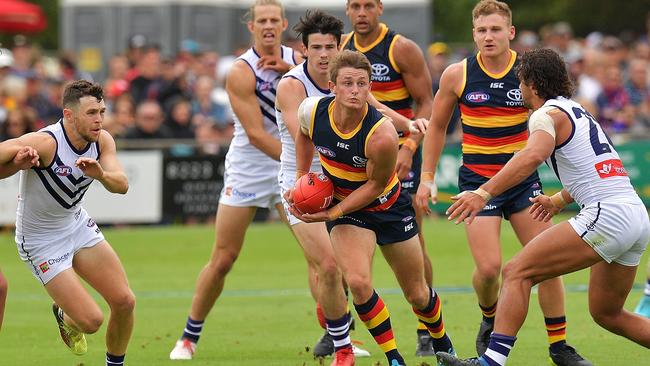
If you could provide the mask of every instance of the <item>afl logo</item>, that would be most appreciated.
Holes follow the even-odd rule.
[[[510,100],[515,101],[522,101],[522,94],[520,89],[512,89],[507,92],[507,96]]]
[[[490,99],[490,95],[484,92],[480,91],[475,91],[477,92],[473,92],[466,95],[466,99],[470,102],[476,103],[480,103],[488,101]]]
[[[260,81],[262,82],[258,82],[258,90],[261,91],[268,91],[272,89],[273,87],[272,83],[270,82],[264,81]]]
[[[316,146],[317,151],[321,154],[325,156],[330,158],[334,158],[336,155],[337,154],[333,151],[325,147],[321,146]]]
[[[72,172],[72,168],[68,166],[62,165],[64,166],[59,166],[54,169],[55,174],[56,174],[59,176],[67,176],[71,174]]]
[[[387,65],[383,64],[375,63],[377,64],[372,64],[371,69],[372,67],[372,76],[384,76],[388,74],[389,73],[389,69]]]

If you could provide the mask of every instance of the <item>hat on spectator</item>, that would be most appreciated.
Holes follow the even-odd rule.
[[[186,39],[181,42],[181,50],[189,53],[195,55],[199,53],[200,52],[200,48],[199,43],[191,39]]]
[[[26,36],[25,36],[21,34],[18,34],[13,37],[13,47],[27,47],[31,44],[30,43]]]
[[[433,42],[428,48],[428,53],[432,55],[448,54],[449,52],[449,48],[446,43],[442,42]]]
[[[147,37],[141,34],[135,34],[129,38],[128,45],[129,48],[141,48],[146,46],[148,42]]]
[[[5,48],[0,48],[0,68],[8,67],[12,67],[14,59],[11,51]]]
[[[617,50],[623,48],[623,44],[621,40],[619,38],[612,36],[607,36],[602,39],[601,45],[602,49],[607,50]]]

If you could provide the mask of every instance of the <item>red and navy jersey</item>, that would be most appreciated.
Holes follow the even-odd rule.
[[[372,73],[371,77],[372,85],[371,91],[374,97],[383,104],[408,118],[414,118],[414,113],[412,108],[413,100],[407,89],[402,77],[400,69],[394,60],[393,49],[395,42],[401,36],[390,29],[382,22],[380,25],[381,32],[378,38],[367,47],[362,47],[356,42],[356,38],[354,32],[350,33],[342,42],[341,49],[347,49],[362,52],[368,59],[372,66]]]
[[[366,110],[362,119],[354,130],[346,133],[342,132],[336,127],[332,114],[335,102],[335,96],[319,99],[312,115],[310,137],[319,155],[323,171],[334,183],[334,198],[341,201],[350,194],[368,181],[366,166],[368,159],[366,155],[367,144],[370,137],[379,125],[386,121],[385,117],[372,106],[366,104]],[[397,199],[401,188],[396,172],[394,172],[384,191],[372,202],[362,210],[366,211],[382,211],[390,208]]]
[[[462,149],[463,155],[463,165],[472,171],[482,176],[489,178],[495,175],[509,160],[516,152],[524,148],[528,137],[527,123],[528,119],[528,109],[524,106],[518,79],[515,73],[515,67],[518,61],[516,52],[511,50],[511,59],[506,69],[497,75],[488,71],[481,62],[480,52],[475,56],[463,59],[464,78],[459,99],[463,133]]]

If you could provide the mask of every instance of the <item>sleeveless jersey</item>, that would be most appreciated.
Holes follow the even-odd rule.
[[[75,164],[76,160],[81,157],[86,157],[98,160],[100,155],[100,151],[98,142],[90,143],[82,150],[77,150],[71,143],[63,127],[63,122],[61,119],[58,123],[44,127],[38,131],[50,134],[56,141],[56,152],[50,165],[46,167],[37,167],[20,171],[20,178],[18,202],[16,225],[16,235],[21,236],[25,233],[49,234],[66,232],[68,227],[75,224],[74,216],[79,212],[82,199],[88,188],[94,179],[86,176]]]
[[[279,139],[278,127],[276,122],[275,105],[276,87],[282,75],[272,70],[263,70],[257,67],[257,63],[260,57],[253,47],[248,50],[237,59],[244,60],[254,72],[256,80],[256,87],[255,92],[259,106],[249,106],[252,108],[259,108],[262,114],[264,129],[275,138]],[[264,164],[265,163],[277,166],[277,162],[268,156],[251,144],[239,119],[233,112],[234,128],[233,138],[230,144],[228,155],[232,158],[234,157]],[[296,64],[294,58],[292,49],[281,45],[282,59],[292,65]]]
[[[342,43],[341,49],[347,49],[362,52],[368,59],[372,66],[372,73],[371,77],[372,85],[371,92],[376,99],[383,104],[406,117],[411,119],[415,116],[412,108],[413,100],[406,87],[399,68],[396,63],[393,56],[393,46],[400,35],[391,30],[384,24],[380,23],[381,32],[379,36],[373,43],[366,47],[362,47],[357,44],[354,32],[350,33]],[[404,142],[409,133],[408,131],[398,131],[400,138],[400,143]]]
[[[528,109],[524,107],[518,80],[514,70],[518,62],[515,51],[511,51],[511,59],[507,68],[499,74],[491,74],[483,65],[480,58],[480,52],[475,56],[463,59],[464,79],[459,100],[463,133],[462,149],[463,155],[463,165],[475,173],[487,178],[494,176],[510,159],[516,152],[524,148],[528,137],[527,123],[528,117]]]
[[[276,118],[282,145],[281,162],[281,171],[285,174],[295,176],[296,168],[295,142],[288,130],[283,120],[281,111],[276,110]],[[285,74],[282,78],[293,78],[301,82],[304,88],[307,97],[330,96],[332,92],[328,89],[320,89],[310,76],[307,69],[307,60]],[[319,161],[318,154],[316,151],[311,166],[310,171],[321,171],[321,167]]]
[[[386,120],[384,116],[369,104],[362,120],[353,131],[346,133],[339,131],[334,122],[332,114],[335,96],[322,97],[316,104],[312,113],[310,136],[319,155],[323,171],[334,183],[334,197],[340,201],[347,197],[350,193],[363,185],[368,179],[366,172],[367,157],[365,153],[367,142],[378,126]],[[362,210],[366,211],[382,211],[390,208],[397,201],[401,187],[395,171],[383,193]]]
[[[579,205],[585,206],[602,201],[641,204],[642,202],[634,190],[627,173],[613,145],[596,120],[579,104],[573,101],[562,97],[545,101],[544,106],[556,107],[567,115],[572,124],[572,131],[568,140],[557,146],[552,155],[547,159],[547,163],[553,170],[564,187]]]

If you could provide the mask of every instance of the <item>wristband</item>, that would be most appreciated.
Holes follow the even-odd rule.
[[[487,202],[492,199],[492,195],[490,193],[480,187],[475,190],[471,191],[473,193],[478,195],[482,198]]]
[[[562,191],[560,191],[550,197],[550,199],[554,206],[560,209],[563,209],[567,204],[562,194]]]
[[[432,172],[422,172],[420,176],[420,181],[423,182],[433,182],[434,180],[434,173]]]
[[[342,216],[343,216],[343,212],[340,206],[341,205],[337,205],[333,207],[328,211],[328,221],[332,221]]]
[[[403,148],[407,148],[413,152],[417,151],[418,145],[414,140],[410,139],[406,139],[406,140],[402,145]]]
[[[302,170],[296,170],[296,181],[301,177],[309,172]]]

